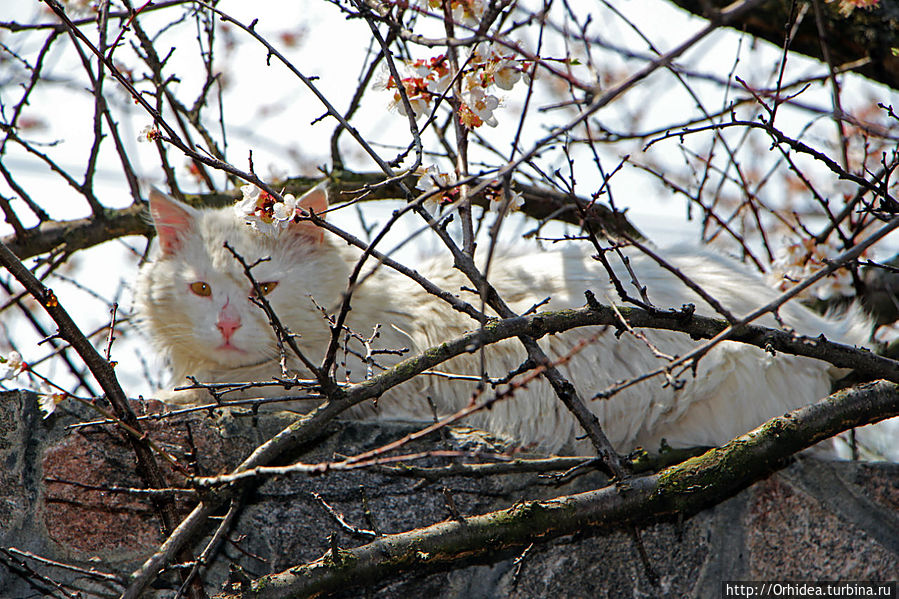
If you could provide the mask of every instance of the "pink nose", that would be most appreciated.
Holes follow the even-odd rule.
[[[233,319],[221,317],[216,324],[216,325],[225,339],[225,340],[229,340],[236,330],[238,330],[242,325],[239,319]]]
[[[228,301],[223,307],[219,314],[216,324],[226,342],[229,341],[234,332],[239,329],[242,325],[240,316],[238,312]]]

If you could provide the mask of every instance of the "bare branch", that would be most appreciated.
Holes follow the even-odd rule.
[[[249,590],[225,591],[217,599],[264,599],[278,597],[309,597],[381,581],[390,576],[418,568],[443,569],[453,568],[463,556],[467,559],[479,557],[488,560],[505,549],[519,548],[578,531],[616,528],[629,523],[639,523],[670,514],[691,513],[720,500],[754,480],[780,467],[785,458],[849,427],[860,426],[899,414],[899,386],[889,383],[879,382],[837,393],[820,402],[770,420],[752,432],[697,457],[653,475],[629,479],[626,483],[546,501],[526,501],[506,510],[444,522],[405,533],[387,535],[360,547],[340,551],[340,560],[324,558],[255,580]]]

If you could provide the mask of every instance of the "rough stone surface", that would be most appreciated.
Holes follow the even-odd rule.
[[[344,597],[524,598],[537,597],[719,597],[723,580],[897,580],[899,562],[899,464],[828,463],[805,457],[714,507],[692,516],[642,526],[641,537],[659,584],[651,584],[628,531],[583,532],[531,547],[523,554],[496,554],[493,560],[452,571],[387,580],[374,588],[346,590]],[[74,423],[96,418],[88,409],[64,403],[50,419],[42,420],[32,393],[0,392],[0,598],[19,599],[52,595],[54,581],[88,597],[117,595],[121,586],[41,561],[32,556],[124,576],[142,562],[163,538],[152,505],[143,497],[116,491],[113,487],[141,488],[128,444],[110,427],[69,428]],[[322,506],[322,499],[355,527],[400,532],[450,518],[446,493],[463,516],[508,507],[519,499],[549,497],[591,488],[597,478],[583,477],[560,487],[528,474],[474,480],[458,477],[432,482],[374,472],[355,471],[271,479],[244,496],[244,507],[214,563],[204,575],[209,593],[215,593],[227,576],[229,563],[239,564],[251,578],[316,559],[328,550],[330,534],[343,549],[367,542],[341,528]],[[173,419],[144,421],[150,437],[195,472],[206,475],[225,472],[290,422],[292,415],[219,416],[197,413]],[[404,423],[341,422],[333,427],[319,442],[297,455],[305,462],[328,460],[380,446],[416,428]],[[417,443],[413,449],[483,446],[489,438],[462,432]],[[163,576],[149,596],[174,597],[174,576]],[[186,479],[174,469],[166,468],[171,485],[181,487]],[[160,412],[160,404],[138,404],[146,415]],[[198,539],[195,551],[200,551],[208,539]]]

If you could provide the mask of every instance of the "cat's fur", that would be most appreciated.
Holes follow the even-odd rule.
[[[157,350],[169,361],[175,385],[184,384],[187,374],[206,382],[266,381],[281,374],[274,336],[263,311],[248,300],[252,286],[232,254],[222,246],[226,240],[249,263],[270,257],[252,270],[257,282],[278,282],[266,298],[313,363],[320,363],[329,339],[329,327],[319,307],[334,309],[339,303],[359,252],[308,223],[294,224],[275,240],[253,230],[232,209],[191,209],[157,192],[151,194],[150,209],[160,239],[156,257],[141,268],[136,289],[136,311]],[[600,331],[602,335],[561,367],[597,415],[612,443],[622,451],[638,445],[655,451],[664,437],[671,446],[717,445],[791,409],[816,401],[830,393],[833,369],[825,362],[780,354],[774,357],[755,347],[729,342],[720,344],[701,360],[695,376],[683,374],[684,387],[675,390],[658,377],[624,390],[607,401],[588,399],[613,383],[665,365],[642,342],[626,334],[618,338],[611,329],[592,327],[552,336],[539,341],[551,358],[567,354],[579,341]],[[408,348],[407,357],[475,328],[476,324],[404,276],[382,266],[354,292],[348,326],[368,337],[377,323],[381,325],[377,348]],[[605,270],[578,246],[560,250],[495,256],[489,279],[514,310],[522,312],[549,296],[548,310],[584,305],[584,290],[591,289],[602,302],[615,298]],[[542,378],[470,419],[470,423],[555,452],[561,449],[590,451],[575,421]],[[740,264],[717,254],[693,249],[668,251],[664,257],[739,316],[769,302],[777,294]],[[356,415],[432,420],[431,398],[439,413],[452,413],[468,403],[476,383],[423,374],[383,395],[374,408],[371,402],[356,408]],[[856,345],[867,340],[867,322],[854,310],[839,320],[824,318],[793,302],[779,310],[784,323],[800,333]],[[634,253],[631,264],[656,306],[680,308],[684,303],[694,303],[698,313],[713,314],[707,304],[652,260]],[[479,306],[478,298],[462,288],[471,286],[446,256],[436,256],[414,266],[429,280]],[[500,377],[521,364],[526,354],[515,339],[489,347],[485,366],[490,377]],[[686,335],[662,330],[645,333],[662,352],[682,355],[696,344]],[[464,355],[438,367],[439,371],[478,375],[479,354]],[[337,378],[357,381],[365,376],[366,366],[350,353]],[[209,400],[204,391],[162,392],[162,398],[176,404]],[[319,188],[302,199],[318,214],[328,205],[325,193]],[[190,286],[200,281],[209,284],[209,295],[198,295]],[[388,354],[376,356],[378,364],[389,366],[401,358]],[[778,326],[770,316],[759,324]]]

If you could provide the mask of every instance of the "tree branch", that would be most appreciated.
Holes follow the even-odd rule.
[[[67,342],[75,349],[103,390],[117,417],[138,435],[142,432],[142,428],[130,406],[127,398],[114,373],[112,364],[101,356],[90,342],[83,334],[60,303],[51,289],[44,285],[18,260],[6,246],[0,243],[0,264],[8,270],[42,306],[58,326],[58,336]],[[139,439],[133,434],[125,435],[136,455],[139,473],[149,488],[163,488],[167,486],[163,473],[145,439]],[[163,500],[156,502],[166,530],[173,530],[178,518],[171,500]]]
[[[14,234],[1,239],[20,260],[33,257],[63,246],[69,252],[88,248],[119,237],[130,235],[153,235],[153,228],[143,216],[145,210],[142,206],[133,205],[123,209],[108,209],[104,220],[89,218],[59,222],[47,221],[21,235]],[[521,212],[538,220],[550,219],[575,224],[581,224],[580,208],[586,209],[591,225],[613,236],[624,234],[637,239],[644,238],[623,213],[614,211],[603,205],[584,198],[576,198],[573,205],[571,198],[565,194],[524,184],[515,184],[515,188],[521,191],[526,201]],[[402,180],[381,185],[385,176],[381,173],[361,173],[342,171],[331,175],[329,190],[334,194],[338,208],[341,201],[366,201],[402,198],[401,182],[414,189],[416,177],[411,174]],[[240,192],[228,192],[186,195],[185,201],[194,206],[221,207],[234,203]],[[295,177],[278,183],[277,187],[298,196],[315,186],[321,180],[311,177]],[[490,201],[485,192],[471,198],[474,204],[487,208]]]
[[[892,0],[883,0],[870,9],[855,9],[848,16],[840,14],[840,2],[826,2],[821,5],[823,28],[832,60],[835,65],[853,63],[852,70],[895,89],[899,89],[899,58],[889,50],[899,45],[899,3]],[[787,0],[770,0],[728,25],[780,46],[786,34],[785,24],[790,22],[790,8],[793,4]],[[826,62],[814,18],[806,18],[797,28],[796,34],[790,45],[790,50]],[[720,8],[728,4],[727,0],[670,0],[675,4],[697,16],[708,17],[706,10],[710,7]]]
[[[855,9],[848,16],[840,14],[840,2],[821,3],[822,24],[831,60],[836,65],[853,63],[852,70],[895,89],[899,89],[899,59],[890,49],[899,46],[899,3],[892,0],[882,0],[870,9]],[[783,44],[786,33],[785,25],[790,22],[791,1],[786,0],[769,0],[728,24],[779,46]],[[798,27],[789,49],[814,58],[826,63],[815,19],[807,17]],[[707,11],[708,7],[721,8],[728,4],[728,0],[671,0],[674,4],[698,16],[708,17]]]
[[[472,560],[491,561],[508,551],[584,530],[603,531],[677,514],[690,514],[717,502],[781,466],[790,455],[849,428],[872,423],[899,414],[899,385],[880,381],[833,394],[822,401],[778,417],[723,446],[652,475],[629,479],[626,483],[545,501],[523,501],[508,509],[477,516],[455,519],[404,533],[383,536],[361,547],[329,553],[313,562],[257,579],[246,589],[229,589],[217,599],[261,599],[313,597],[379,582],[409,570],[447,570]]]

